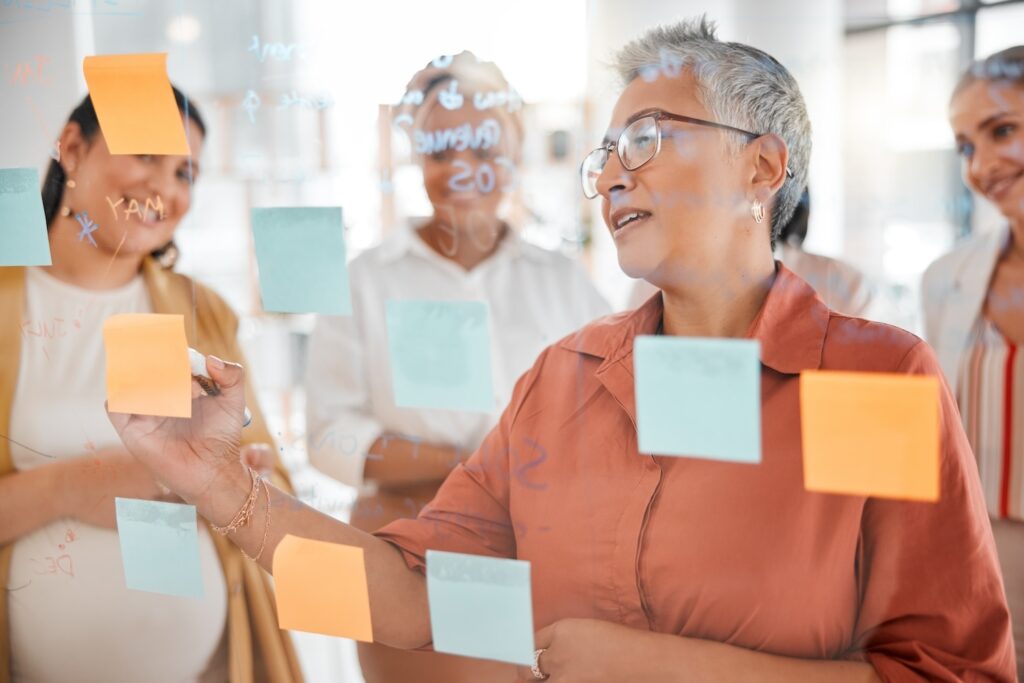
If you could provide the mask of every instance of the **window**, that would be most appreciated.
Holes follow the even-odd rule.
[[[991,209],[976,204],[961,179],[960,166],[947,119],[947,103],[960,74],[974,58],[1024,41],[1016,27],[1024,25],[1024,2],[1009,0],[987,8],[970,0],[848,0],[846,9],[847,33],[844,49],[844,254],[878,284],[876,317],[919,332],[918,301],[920,275],[930,262],[950,249],[958,239],[992,222]]]

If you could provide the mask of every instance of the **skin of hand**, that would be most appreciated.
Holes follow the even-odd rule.
[[[568,618],[558,621],[538,631],[535,636],[535,648],[547,650],[540,656],[539,669],[549,676],[545,679],[553,683],[568,681],[575,683],[594,683],[629,680],[637,669],[630,663],[642,649],[638,648],[641,632],[628,627],[601,620]],[[524,683],[536,680],[528,667],[517,667],[518,680]]]
[[[237,468],[241,454],[240,439],[244,416],[244,371],[241,366],[208,356],[207,371],[222,391],[219,400],[202,400],[202,388],[193,380],[192,419],[183,419],[107,412],[108,416],[128,450],[144,464],[160,482],[188,502],[195,502],[207,492],[221,474]],[[250,448],[246,458],[259,458]]]

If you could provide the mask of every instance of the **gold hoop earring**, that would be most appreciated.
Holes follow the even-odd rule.
[[[751,213],[756,223],[760,224],[764,221],[765,215],[764,205],[758,200],[754,200],[751,206]]]

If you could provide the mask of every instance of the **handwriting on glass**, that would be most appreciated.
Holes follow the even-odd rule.
[[[487,194],[493,191],[496,185],[496,177],[494,169],[488,162],[482,162],[475,167],[465,160],[457,159],[451,163],[459,170],[449,178],[449,188],[457,192],[476,192]],[[507,157],[501,156],[494,159],[494,163],[507,171],[508,182],[503,183],[499,189],[502,192],[513,192],[517,186],[516,168],[513,162]]]
[[[72,557],[66,552],[56,556],[47,556],[43,559],[37,558],[30,558],[33,565],[33,573],[40,575],[54,575],[61,574],[74,578],[74,570]],[[57,544],[57,549],[63,551],[78,538],[72,529],[67,529],[65,535],[63,543]]]
[[[154,198],[148,197],[144,200],[144,204],[140,207],[139,201],[133,198],[121,209],[124,213],[124,219],[128,220],[134,213],[140,221],[145,221],[147,217],[162,220],[166,218],[165,208],[160,195],[158,195]],[[116,222],[120,220],[117,210],[118,207],[125,203],[125,197],[120,198],[115,204],[109,196],[105,198]]]
[[[640,69],[640,75],[646,82],[653,82],[662,75],[668,78],[678,78],[681,74],[685,62],[682,58],[663,48],[659,52],[659,63],[648,64]]]
[[[25,85],[33,83],[45,85],[51,85],[51,80],[48,75],[44,74],[44,69],[50,60],[48,56],[44,55],[36,55],[33,61],[28,61],[15,64],[13,70],[9,64],[5,64],[4,68],[8,83],[19,85]]]
[[[488,118],[475,128],[469,123],[465,123],[460,126],[429,131],[414,130],[414,143],[417,154],[433,154],[448,150],[461,151],[468,149],[480,149],[487,150],[499,144],[501,137],[501,127],[494,118]]]
[[[448,87],[440,91],[438,95],[438,102],[446,109],[452,111],[460,109],[463,105],[464,101],[463,95],[458,92],[458,81],[454,79],[449,82]]]
[[[329,96],[316,96],[312,98],[300,97],[294,89],[291,93],[285,93],[281,95],[280,103],[276,109],[285,109],[297,106],[308,109],[319,110],[326,109],[334,104],[334,99]]]
[[[502,107],[506,107],[508,112],[512,113],[521,109],[523,104],[522,96],[510,86],[505,89],[490,91],[474,92],[472,101],[475,109],[481,111]],[[465,101],[465,96],[460,92],[457,79],[452,79],[445,88],[438,92],[438,102],[446,109],[450,111],[461,109]],[[425,96],[422,90],[414,89],[406,92],[398,103],[399,107],[406,105],[419,106],[423,104]]]
[[[248,116],[251,123],[255,124],[255,112],[261,107],[261,99],[257,93],[250,89],[247,92],[241,106]]]
[[[44,12],[48,12],[52,9],[58,9],[69,10],[70,12],[83,11],[88,10],[82,6],[86,5],[90,6],[94,9],[100,4],[99,0],[3,0],[2,5],[5,7],[13,6],[18,9],[24,9]],[[119,0],[103,0],[102,5],[109,7],[115,7],[119,6]]]
[[[75,215],[76,219],[82,228],[78,235],[78,241],[81,242],[85,237],[94,247],[98,246],[92,235],[92,233],[98,230],[99,226],[89,218],[87,212],[83,212]]]
[[[510,86],[507,90],[501,90],[489,92],[479,92],[475,93],[473,99],[474,107],[478,110],[485,110],[498,107],[506,106],[508,112],[512,113],[522,108],[523,101],[520,95]]]
[[[21,333],[26,337],[30,336],[45,339],[49,339],[65,337],[68,331],[63,327],[64,323],[64,318],[54,318],[50,321],[26,321],[21,323]]]
[[[40,565],[43,567],[33,566],[33,572],[38,575],[55,574],[62,573],[73,578],[74,574],[72,558],[66,553],[56,557],[52,556],[48,556],[43,560],[36,558],[31,558],[33,565]]]
[[[306,52],[306,48],[300,44],[293,43],[288,45],[278,42],[267,43],[260,40],[259,36],[255,34],[251,36],[251,42],[247,51],[252,52],[256,55],[261,63],[265,62],[268,57],[277,61],[290,61],[294,55],[300,58],[305,58]]]

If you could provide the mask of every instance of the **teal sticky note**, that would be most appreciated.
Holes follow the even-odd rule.
[[[640,336],[634,340],[634,363],[639,450],[643,453],[702,458],[759,464],[761,458],[760,381],[759,343],[754,340]]]
[[[446,409],[489,413],[495,411],[490,347],[489,308],[485,302],[463,301],[390,300],[386,302],[386,319],[393,390],[396,405],[401,407]]]
[[[439,652],[526,665],[531,664],[534,650],[534,633],[529,562],[429,550],[426,557],[428,597],[434,649]]]
[[[251,216],[263,307],[267,312],[313,313],[341,315],[352,315],[341,207],[282,207],[277,208],[253,208]]]
[[[118,531],[127,588],[184,597],[202,598],[204,594],[199,554],[196,509],[191,505],[122,498],[115,498]]]
[[[26,266],[51,265],[51,258],[41,197],[38,171],[31,168],[0,168],[0,266]]]

